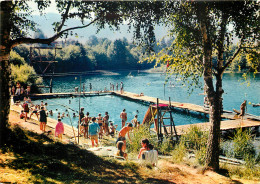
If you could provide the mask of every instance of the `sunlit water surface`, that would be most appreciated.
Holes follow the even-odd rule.
[[[163,100],[169,100],[169,96],[172,101],[191,103],[199,105],[203,105],[203,90],[199,89],[195,89],[190,95],[187,87],[180,84],[178,80],[170,79],[172,85],[171,87],[169,81],[165,86],[165,75],[156,73],[145,73],[131,72],[131,76],[128,72],[118,72],[114,75],[85,75],[81,77],[82,88],[85,84],[85,91],[89,91],[89,83],[92,83],[92,90],[104,90],[104,88],[109,89],[110,83],[114,84],[122,82],[124,83],[124,89],[129,92],[138,93],[138,94],[142,92],[148,96],[157,97]],[[48,110],[53,110],[54,114],[52,118],[57,119],[57,112],[69,114],[71,118],[67,117],[63,118],[63,122],[76,126],[78,119],[72,117],[72,113],[79,109],[79,105],[85,108],[84,112],[90,112],[90,116],[97,116],[99,112],[103,116],[106,111],[109,111],[110,120],[119,125],[118,129],[121,128],[120,112],[125,108],[128,115],[128,121],[132,120],[137,113],[138,115],[138,119],[141,123],[149,105],[127,100],[123,98],[109,95],[104,96],[81,97],[80,102],[78,97],[70,98],[43,99],[48,103]],[[260,107],[253,107],[250,103],[260,103],[260,74],[257,74],[255,78],[251,75],[249,77],[250,86],[243,82],[242,74],[224,74],[223,79],[224,98],[223,105],[225,110],[238,109],[245,98],[249,102],[247,112],[259,116],[260,114]],[[53,79],[53,92],[74,92],[74,88],[80,86],[80,76],[66,76],[64,77],[57,77]],[[174,121],[176,125],[191,124],[208,121],[208,119],[192,114],[189,115],[178,112],[174,112]],[[41,100],[37,100],[33,103],[39,104]],[[69,100],[71,100],[71,104],[69,104]],[[46,79],[45,83],[48,84]],[[45,92],[49,92],[46,89]]]

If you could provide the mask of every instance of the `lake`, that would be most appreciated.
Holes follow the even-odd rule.
[[[106,74],[84,75],[81,78],[81,82],[82,86],[85,85],[85,91],[89,91],[89,83],[91,83],[93,91],[108,89],[110,88],[110,83],[114,84],[123,82],[125,91],[136,93],[143,93],[148,96],[157,97],[163,100],[168,100],[170,96],[172,101],[191,103],[199,105],[203,105],[203,90],[199,89],[194,89],[192,93],[190,94],[187,87],[182,85],[172,77],[170,80],[172,85],[168,82],[164,87],[165,81],[165,75],[158,73],[149,73],[133,71],[123,71],[119,72]],[[242,74],[236,73],[225,73],[223,76],[223,87],[224,91],[223,98],[223,102],[224,110],[232,111],[232,108],[239,109],[243,100],[247,100],[248,104],[247,112],[259,116],[260,114],[260,107],[253,107],[250,103],[260,103],[260,74],[256,74],[255,79],[252,74],[248,76],[250,84],[248,87],[247,83],[242,83],[243,79]],[[90,111],[90,116],[97,116],[99,112],[103,116],[106,111],[110,112],[110,120],[121,127],[121,121],[119,116],[121,111],[125,108],[128,115],[128,121],[132,120],[137,113],[139,115],[138,120],[142,122],[144,114],[147,111],[148,105],[131,101],[115,96],[109,95],[105,96],[81,97],[80,102],[81,107],[85,108],[85,113]],[[69,107],[75,110],[79,110],[79,100],[78,96],[73,98],[44,99],[48,104],[48,110],[52,109],[54,112],[54,119],[56,118],[58,112],[69,112],[71,117],[73,112],[72,110],[65,111]],[[55,77],[53,80],[53,92],[74,92],[75,87],[80,87],[80,76],[65,76],[63,77]],[[190,124],[209,121],[208,119],[199,117],[193,114],[189,115],[176,112],[174,114],[174,121],[176,125]],[[77,118],[72,118],[71,122],[68,117],[62,121],[69,124],[72,122],[75,127],[77,124]],[[40,103],[40,100],[36,100],[36,104]],[[48,90],[46,89],[42,91],[48,92]],[[48,85],[47,80],[44,84]],[[71,100],[71,104],[69,104],[69,100]]]

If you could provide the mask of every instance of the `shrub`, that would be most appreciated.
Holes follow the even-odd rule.
[[[250,157],[255,157],[255,149],[253,145],[252,138],[251,134],[249,130],[242,131],[242,128],[238,129],[234,136],[233,140],[234,150],[235,157],[244,159],[245,160],[249,158]]]
[[[183,141],[182,141],[178,144],[177,144],[172,152],[172,158],[175,163],[179,163],[182,162],[187,153],[185,145]]]
[[[173,153],[172,151],[174,161],[180,162],[182,161],[184,157],[188,152],[187,150],[192,150],[194,151],[196,160],[198,163],[203,165],[205,160],[206,152],[206,148],[208,136],[208,132],[202,131],[200,127],[195,126],[191,126],[185,134],[181,136],[181,138],[179,144],[175,146]]]
[[[35,85],[42,83],[42,78],[37,76],[35,71],[32,67],[27,64],[21,65],[15,65],[11,64],[11,68],[12,70],[11,74],[11,78],[14,84],[18,82],[22,84],[26,84]]]
[[[26,63],[23,57],[22,57],[16,52],[12,50],[10,53],[10,63],[14,65],[18,65],[18,66],[22,65]]]

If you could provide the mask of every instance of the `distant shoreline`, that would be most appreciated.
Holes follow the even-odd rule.
[[[122,71],[128,72],[137,71],[141,73],[164,73],[167,71],[161,67],[157,67],[159,68],[154,68],[142,70],[117,70],[119,71],[113,70],[97,70],[82,72],[74,72],[60,73],[48,74],[43,75],[49,77],[53,75],[55,77],[71,76],[88,75],[98,75],[96,74],[105,75],[120,75],[119,72],[124,72]],[[245,72],[233,71],[226,71],[223,73],[239,73],[243,74]],[[258,74],[260,73],[260,72],[255,73]],[[249,72],[252,73],[254,72]]]

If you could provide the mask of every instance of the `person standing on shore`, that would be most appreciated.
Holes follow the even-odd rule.
[[[96,147],[98,147],[98,135],[100,127],[99,126],[96,122],[96,118],[94,117],[93,116],[92,121],[89,125],[89,135],[92,143],[92,147],[94,147],[94,140],[96,144]]]
[[[43,106],[41,107],[40,116],[40,130],[42,130],[44,134],[45,131],[45,129],[47,122],[47,118],[46,111],[45,111]]]
[[[102,118],[101,113],[99,113],[97,118],[96,119],[98,120],[98,124],[100,128],[99,135],[99,139],[102,139],[103,133],[103,116]]]
[[[120,117],[122,121],[122,129],[124,127],[127,120],[127,113],[124,111],[126,111],[124,108],[120,115]]]
[[[105,112],[105,116],[103,117],[104,125],[104,133],[107,135],[109,135],[109,131],[108,127],[109,121],[108,122],[109,118],[108,112]]]
[[[242,117],[243,120],[243,115],[244,117],[246,110],[247,112],[247,106],[246,105],[247,101],[245,99],[244,101],[241,105],[240,107],[241,113],[240,112],[239,117]]]
[[[55,136],[58,137],[62,142],[62,136],[64,133],[64,126],[62,122],[61,123],[61,119],[58,119],[58,122],[55,128]]]
[[[117,139],[116,143],[119,141],[123,141],[124,143],[124,147],[123,145],[122,151],[125,152],[126,148],[126,133],[128,136],[128,138],[131,144],[132,142],[129,135],[129,131],[132,130],[133,126],[132,123],[128,123],[128,124],[127,126],[122,128],[119,133],[118,135],[118,139]]]
[[[27,121],[27,117],[29,112],[29,106],[27,102],[25,101],[23,105],[25,116],[25,123]]]

